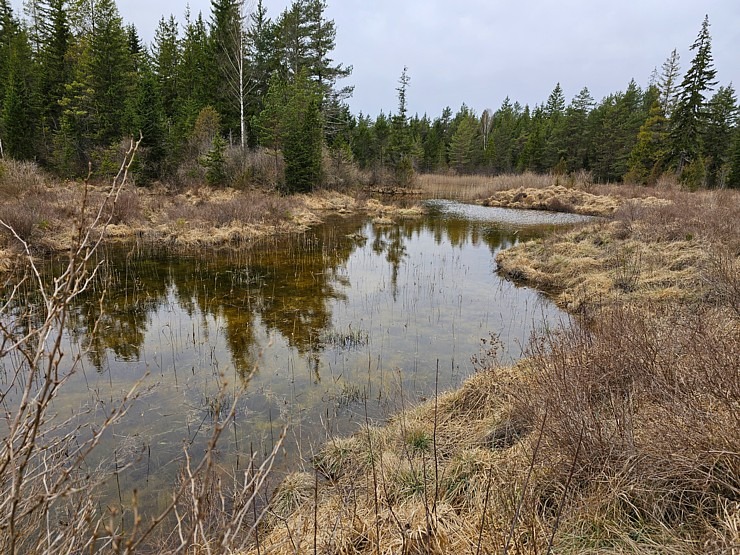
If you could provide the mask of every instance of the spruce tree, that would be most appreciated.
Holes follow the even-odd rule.
[[[521,137],[524,142],[517,164],[519,171],[530,171],[538,173],[542,173],[549,169],[545,164],[545,155],[547,128],[548,122],[543,106],[537,106],[534,111]]]
[[[456,127],[450,141],[449,152],[450,165],[459,173],[466,173],[472,170],[472,165],[474,161],[478,132],[477,118],[465,108],[464,113]]]
[[[277,68],[278,64],[275,53],[275,26],[267,15],[267,11],[263,4],[262,0],[258,0],[256,7],[250,16],[250,20],[247,30],[247,58],[250,65],[250,86],[247,92],[247,120],[251,121],[260,114],[264,106],[263,101],[268,92],[270,84],[270,78]],[[250,145],[256,144],[259,132],[255,129],[250,129],[248,138]]]
[[[724,187],[729,171],[729,164],[731,153],[733,136],[738,117],[737,99],[734,88],[730,85],[726,87],[720,87],[708,103],[707,124],[704,145],[704,153],[707,164],[707,184],[711,187]]]
[[[258,117],[254,119],[253,126],[258,132],[260,146],[275,150],[276,162],[277,168],[277,152],[282,149],[283,143],[285,118],[284,113],[287,102],[288,94],[287,83],[279,74],[274,73],[270,81],[270,85],[263,104],[263,108]]]
[[[708,118],[706,96],[716,84],[715,78],[716,72],[713,65],[708,15],[704,20],[699,34],[691,47],[695,54],[690,67],[681,84],[679,98],[672,117],[671,139],[673,146],[673,153],[680,175],[686,164],[697,160],[702,154],[702,143]]]
[[[213,140],[211,148],[203,159],[201,163],[206,169],[206,182],[212,186],[220,186],[224,185],[226,181],[225,156],[226,144],[220,134],[216,134]]]
[[[515,166],[514,153],[514,144],[516,139],[517,123],[518,116],[509,98],[510,97],[506,97],[501,106],[493,115],[493,128],[486,155],[491,165],[491,168],[494,173],[508,173],[513,171]]]
[[[0,83],[6,84],[9,73],[9,63],[11,55],[11,47],[14,39],[20,30],[20,26],[15,17],[9,0],[0,0]],[[0,85],[0,103],[2,103],[5,93],[5,86]]]
[[[740,189],[740,125],[735,127],[733,142],[732,141],[729,165],[729,170],[726,185],[731,188]]]
[[[65,0],[49,0],[44,12],[48,14],[48,19],[40,55],[41,63],[41,90],[44,119],[44,126],[53,133],[60,129],[62,110],[60,103],[65,93],[65,87],[72,79],[73,67],[68,55],[73,39],[70,29]]]
[[[588,169],[588,151],[590,140],[590,129],[588,125],[588,117],[595,104],[588,88],[584,87],[573,99],[565,111],[563,127],[566,167],[567,171],[571,172],[582,169]]]
[[[140,149],[138,157],[138,167],[137,176],[139,184],[145,185],[160,177],[165,156],[166,138],[164,127],[165,118],[157,85],[157,80],[152,68],[148,64],[144,64],[141,69],[136,95],[133,102],[132,127],[128,132],[135,137],[141,137]]]
[[[152,49],[153,67],[163,112],[169,122],[174,122],[177,110],[177,100],[180,95],[178,73],[181,55],[178,33],[178,23],[172,14],[167,20],[162,16],[156,29]]]
[[[564,122],[565,98],[560,83],[557,83],[550,95],[544,107],[544,111],[546,118],[546,122],[543,128],[545,145],[542,156],[542,165],[544,170],[551,170],[565,158],[566,154],[566,139]]]
[[[663,65],[659,80],[657,85],[659,92],[659,101],[665,117],[670,118],[676,105],[678,92],[679,92],[678,83],[680,72],[680,57],[676,49],[674,49]]]
[[[322,120],[320,108],[321,104],[321,92],[315,83],[310,80],[303,70],[293,80],[288,87],[285,114],[283,148],[285,167],[285,182],[288,192],[308,192],[320,184],[322,169],[321,160],[323,139]]]
[[[405,66],[399,79],[399,86],[396,90],[398,94],[398,112],[392,116],[388,152],[391,164],[392,164],[397,184],[404,186],[408,185],[412,182],[414,172],[412,156],[413,142],[408,123],[407,104],[407,92],[410,81],[407,68]]]
[[[639,130],[637,141],[630,154],[628,172],[625,176],[625,181],[638,183],[644,185],[654,185],[665,170],[670,150],[668,139],[668,123],[663,111],[663,106],[659,100],[655,100],[648,118]]]
[[[360,168],[365,169],[369,168],[373,159],[373,142],[372,123],[370,118],[360,113],[357,117],[352,127],[351,140],[350,144],[354,158]]]
[[[131,86],[130,76],[133,69],[133,60],[129,47],[129,40],[114,0],[96,0],[94,8],[90,15],[90,23],[91,33],[88,40],[89,50],[89,84],[93,92],[93,98],[98,118],[97,138],[100,145],[106,148],[122,138],[125,110]]]
[[[388,155],[391,133],[391,125],[388,117],[381,111],[377,117],[373,125],[373,134],[375,139],[376,149],[376,157],[381,174],[382,175],[385,171],[388,160]]]
[[[36,132],[38,120],[38,114],[35,103],[36,95],[31,48],[26,32],[19,28],[9,40],[8,47],[6,51],[6,73],[3,85],[3,94],[2,109],[0,113],[0,139],[3,143],[4,154],[17,159],[33,159],[36,151]]]
[[[187,12],[182,49],[182,53],[176,77],[178,85],[177,116],[177,136],[183,143],[192,130],[197,117],[202,109],[210,105],[211,95],[211,80],[204,68],[213,67],[210,55],[210,47],[206,25],[201,14],[193,20]]]
[[[211,0],[212,11],[210,37],[211,46],[216,72],[220,85],[214,89],[214,106],[222,116],[222,120],[226,131],[230,133],[238,132],[242,147],[246,147],[246,96],[249,80],[247,73],[247,44],[248,40],[246,26],[248,21],[245,0]]]

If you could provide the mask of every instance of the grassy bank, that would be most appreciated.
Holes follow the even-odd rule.
[[[114,202],[105,198],[109,185],[88,185],[78,182],[59,182],[51,179],[32,164],[4,160],[3,178],[0,184],[0,219],[13,228],[20,238],[40,254],[67,250],[74,239],[80,207],[84,204],[91,207],[104,206],[111,217],[105,233],[110,240],[139,238],[178,249],[242,247],[264,236],[302,231],[319,222],[329,214],[367,213],[380,222],[389,222],[398,217],[415,216],[422,212],[417,208],[400,209],[369,198],[359,189],[340,192],[324,189],[305,195],[281,196],[272,190],[256,189],[239,190],[227,188],[212,188],[201,185],[178,190],[169,190],[163,186],[141,188],[126,184]],[[0,271],[9,269],[18,252],[19,242],[3,228],[0,232]]]
[[[537,241],[520,244],[497,258],[503,272],[531,285],[550,290],[560,304],[581,315],[568,330],[549,332],[531,341],[527,358],[512,368],[496,364],[494,340],[478,360],[480,370],[460,389],[403,412],[382,428],[368,424],[351,438],[330,438],[308,472],[291,475],[276,492],[253,553],[731,553],[740,546],[740,322],[740,205],[737,193],[658,191],[664,202],[630,202],[627,187],[612,217]]]
[[[289,475],[276,490],[258,527],[250,529],[263,505],[254,502],[270,465],[234,477],[234,486],[222,483],[216,443],[225,426],[215,426],[212,446],[201,463],[188,461],[165,514],[176,515],[176,532],[166,532],[161,552],[174,551],[180,537],[192,538],[192,552],[228,552],[226,546],[252,544],[252,553],[569,553],[732,553],[740,544],[740,266],[740,205],[737,192],[682,193],[676,190],[597,186],[587,181],[564,185],[551,176],[539,176],[531,182],[510,176],[464,188],[459,181],[437,178],[420,183],[430,197],[433,183],[446,183],[449,198],[489,200],[508,182],[512,199],[529,189],[552,192],[564,210],[582,204],[612,206],[603,219],[501,253],[497,260],[502,273],[548,292],[576,316],[569,330],[552,330],[532,340],[526,359],[511,368],[498,365],[496,338],[486,342],[475,362],[478,372],[456,391],[446,392],[415,408],[406,407],[383,427],[367,422],[352,438],[332,438],[307,461],[307,470]],[[1,216],[41,253],[74,245],[75,220],[83,203],[111,210],[110,236],[125,238],[137,236],[185,249],[213,246],[238,246],[269,233],[298,231],[330,214],[366,210],[380,221],[407,214],[367,198],[329,191],[287,198],[260,190],[242,191],[196,187],[180,190],[122,188],[115,205],[105,203],[106,188],[53,183],[29,165],[18,165],[1,184]],[[86,288],[88,241],[81,244],[60,294],[48,295],[53,308],[36,332],[16,331],[30,366],[46,378],[45,398],[21,406],[14,432],[23,451],[5,448],[4,469],[16,471],[20,452],[29,467],[23,486],[13,489],[2,506],[21,524],[6,536],[33,544],[43,522],[63,496],[79,504],[73,513],[55,525],[69,552],[90,551],[101,537],[121,553],[147,538],[149,521],[135,521],[132,531],[98,519],[98,508],[87,494],[99,479],[84,466],[84,449],[95,447],[99,434],[80,447],[75,437],[58,437],[55,421],[44,413],[64,379],[55,377],[62,351],[45,352],[45,341],[74,297]],[[40,428],[52,447],[36,455],[33,434]],[[12,257],[20,242],[4,233],[2,247]],[[83,457],[71,468],[65,454],[80,451]],[[126,409],[113,409],[107,421],[111,427]],[[35,379],[27,379],[28,396],[35,395]],[[59,480],[50,490],[39,475]],[[47,467],[46,452],[60,454]],[[6,330],[13,345],[16,330]]]

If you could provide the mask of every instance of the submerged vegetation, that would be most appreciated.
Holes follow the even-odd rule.
[[[607,220],[586,224],[502,251],[497,258],[501,272],[551,291],[557,301],[579,316],[571,328],[535,335],[523,360],[510,368],[498,363],[495,336],[473,361],[480,370],[457,391],[442,394],[416,408],[404,409],[384,427],[368,423],[351,438],[330,438],[314,461],[316,484],[292,510],[264,527],[259,549],[268,553],[321,552],[340,553],[542,553],[554,550],[560,553],[728,553],[740,543],[740,419],[740,258],[740,206],[735,192],[663,193],[661,203],[624,198],[625,188],[618,188],[621,206]]]

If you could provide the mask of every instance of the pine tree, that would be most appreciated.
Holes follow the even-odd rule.
[[[708,15],[703,22],[700,33],[690,49],[695,52],[694,58],[681,84],[679,98],[672,117],[672,126],[671,137],[673,145],[673,151],[680,175],[685,164],[694,161],[702,155],[702,144],[703,136],[706,130],[707,116],[707,106],[706,95],[716,84],[715,78],[716,72],[713,66]]]
[[[707,165],[707,183],[709,187],[724,187],[729,171],[729,165],[732,146],[732,141],[738,113],[737,98],[733,87],[730,85],[726,87],[720,87],[708,103],[707,124],[704,145],[704,153]]]
[[[625,176],[625,181],[648,185],[654,185],[665,170],[670,150],[668,138],[668,123],[663,111],[663,107],[659,100],[655,100],[648,118],[639,130],[637,141],[630,154],[628,172]]]
[[[658,84],[660,103],[664,116],[668,118],[672,116],[677,101],[678,89],[678,81],[680,73],[680,57],[676,49],[674,49],[663,65]]]
[[[336,88],[337,80],[349,76],[353,68],[335,63],[331,57],[335,47],[336,29],[334,21],[327,19],[325,14],[327,6],[325,0],[294,0],[289,9],[285,10],[278,19],[274,27],[275,44],[274,48],[278,55],[280,71],[290,79],[304,69],[311,80],[317,83],[321,97],[321,109],[327,141],[333,143],[333,136],[341,132],[341,128],[347,121],[341,116],[345,109],[345,100],[352,94],[352,87]]]
[[[322,109],[325,117],[331,128],[336,124],[332,120],[342,108],[342,102],[352,94],[353,87],[348,86],[337,89],[336,84],[338,80],[350,76],[353,67],[344,67],[341,63],[335,64],[331,56],[336,44],[336,26],[334,21],[326,18],[327,4],[325,0],[308,0],[305,5],[305,16],[308,22],[308,72],[318,84],[322,97]]]
[[[31,47],[25,30],[17,28],[15,34],[9,38],[7,48],[4,52],[7,56],[5,65],[6,73],[3,85],[2,109],[0,113],[0,140],[2,140],[4,154],[17,159],[33,159],[35,154],[36,144],[35,145],[38,114],[36,103],[36,86],[34,78]]]

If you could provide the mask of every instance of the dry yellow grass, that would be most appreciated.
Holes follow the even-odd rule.
[[[508,529],[505,507],[511,509],[516,489],[517,468],[526,467],[526,449],[512,445],[498,451],[490,449],[497,430],[509,420],[507,414],[512,401],[508,390],[520,368],[499,370],[495,380],[487,373],[476,374],[461,389],[440,396],[437,403],[429,402],[399,415],[383,428],[370,427],[352,437],[330,440],[316,459],[316,466],[322,474],[315,505],[313,475],[302,474],[303,495],[296,494],[293,477],[275,493],[260,545],[261,553],[312,553],[315,541],[319,553],[355,554],[362,553],[428,553],[473,553],[476,549],[483,505],[496,503],[502,509],[501,518],[486,524],[482,545],[501,545]],[[496,468],[495,485],[487,486],[491,468]],[[289,504],[294,509],[286,515],[283,509]],[[285,498],[302,501],[285,503]]]
[[[695,194],[684,193],[673,201],[631,200],[621,210],[615,220],[589,224],[541,240],[523,243],[498,254],[496,260],[500,270],[511,278],[550,291],[558,305],[576,312],[586,304],[593,305],[606,304],[618,301],[659,301],[696,302],[719,295],[718,289],[728,280],[715,279],[717,271],[729,272],[730,280],[740,272],[740,262],[736,256],[723,255],[726,251],[733,252],[738,235],[737,223],[740,213],[736,194],[713,193]],[[717,268],[717,261],[721,259],[721,267]]]
[[[625,204],[625,198],[612,195],[594,194],[581,190],[569,188],[559,185],[552,185],[541,189],[527,188],[521,188],[497,192],[480,202],[485,206],[491,206],[521,209],[547,210],[597,216],[610,216]],[[631,199],[631,201],[641,206],[660,206],[670,204],[669,200],[656,198],[652,197]]]
[[[512,174],[495,176],[465,175],[424,174],[416,176],[414,180],[414,192],[429,198],[446,198],[470,202],[482,199],[491,196],[494,192],[522,188],[544,188],[555,184],[559,179],[553,176],[537,174],[526,172],[522,174]],[[585,186],[585,181],[581,180],[577,182],[574,179],[573,184],[577,183],[581,186]]]
[[[737,193],[673,193],[669,202],[624,202],[612,220],[590,224],[500,253],[499,264],[512,275],[556,292],[558,301],[568,308],[598,317],[576,322],[571,330],[544,335],[532,344],[529,357],[512,368],[496,368],[477,373],[459,389],[400,414],[383,427],[367,427],[351,437],[330,440],[313,462],[319,485],[291,512],[268,520],[260,535],[260,553],[325,553],[348,554],[393,553],[499,553],[545,553],[551,543],[558,553],[731,553],[740,543],[740,438],[735,431],[740,424],[740,332],[740,218]]]
[[[419,216],[422,212],[419,207],[401,208],[331,190],[319,190],[311,194],[284,197],[270,193],[201,187],[173,194],[160,187],[145,189],[129,187],[123,191],[113,211],[113,217],[106,231],[109,240],[127,240],[135,237],[183,250],[206,247],[223,247],[238,248],[269,235],[299,232],[319,223],[329,214],[347,215],[362,212],[392,221],[398,218]],[[37,184],[31,189],[18,191],[0,201],[0,217],[22,230],[21,236],[39,252],[57,252],[66,250],[73,241],[77,214],[85,196],[83,184],[65,183],[49,187]],[[13,249],[0,247],[0,272],[12,268],[14,262]],[[90,207],[102,202],[102,188],[90,186],[87,194]],[[0,234],[8,248],[15,243],[8,233]],[[38,201],[38,209],[28,205]]]

